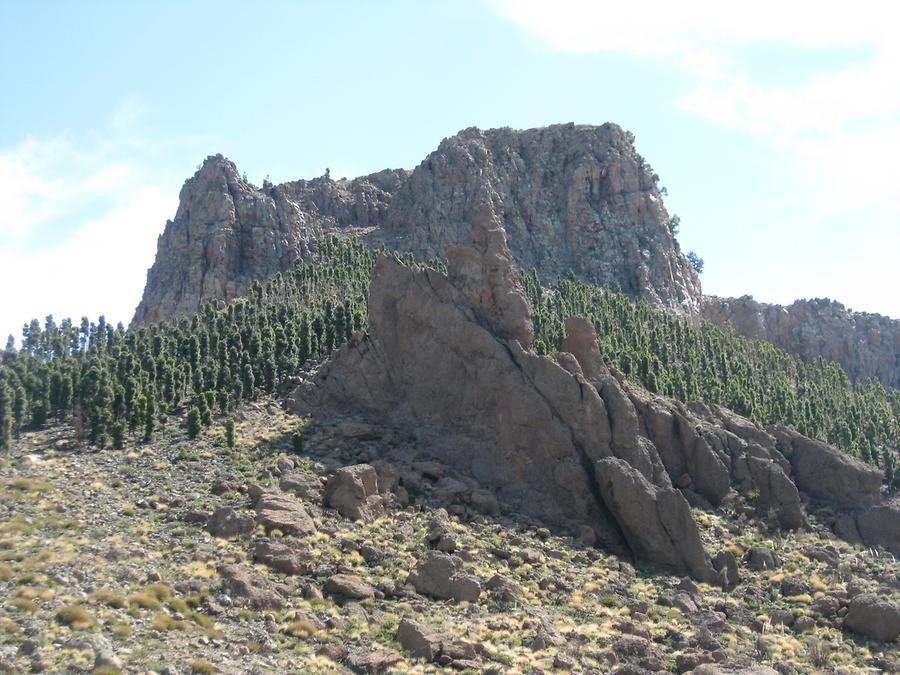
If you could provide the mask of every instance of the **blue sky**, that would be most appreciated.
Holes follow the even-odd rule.
[[[413,167],[444,138],[468,126],[522,128],[561,122],[618,123],[636,134],[638,149],[660,175],[669,211],[681,216],[681,244],[706,258],[703,292],[785,303],[801,297],[833,297],[856,309],[900,317],[900,194],[894,162],[900,154],[900,51],[892,34],[897,23],[890,3],[845,3],[760,1],[739,9],[705,1],[628,3],[573,1],[456,0],[452,2],[18,2],[0,0],[0,274],[0,333],[18,335],[25,319],[101,314],[127,323],[137,303],[165,221],[174,214],[181,185],[207,154],[224,153],[256,183],[315,176],[330,167],[334,176],[352,176],[390,167]]]

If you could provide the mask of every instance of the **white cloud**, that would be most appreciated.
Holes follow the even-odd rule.
[[[141,295],[148,267],[152,264],[158,235],[175,211],[184,168],[166,166],[172,146],[196,145],[198,140],[150,141],[139,132],[140,107],[135,99],[127,99],[111,113],[109,122],[94,133],[81,134],[77,142],[64,133],[52,138],[28,138],[12,148],[0,149],[0,291],[0,342],[10,333],[19,339],[23,322],[52,313],[56,319],[106,316],[108,321],[128,323]]]
[[[875,0],[844,1],[776,0],[736,3],[705,0],[628,3],[587,0],[492,0],[496,11],[532,33],[553,49],[577,53],[624,52],[686,73],[689,83],[677,100],[677,106],[707,120],[751,135],[759,144],[774,149],[778,160],[769,169],[784,179],[782,196],[805,221],[788,224],[799,234],[817,238],[819,225],[865,217],[868,222],[854,226],[874,241],[895,241],[900,215],[900,198],[894,165],[900,152],[900,45],[895,36],[900,19],[900,4]],[[758,53],[774,46],[802,49],[855,48],[839,57],[816,63],[816,53],[804,53],[807,76],[786,84],[776,78],[779,73],[752,74],[740,65],[744,47],[756,47]],[[887,266],[895,287],[899,282],[895,264]],[[859,278],[866,270],[861,262]]]
[[[858,206],[860,199],[870,205],[876,199],[896,199],[892,186],[893,162],[900,149],[900,45],[893,36],[900,17],[900,4],[864,0],[849,6],[844,2],[760,0],[753,3],[725,3],[707,0],[679,2],[612,3],[589,0],[562,0],[552,3],[535,0],[499,0],[494,4],[499,12],[560,50],[575,52],[623,51],[646,57],[664,59],[694,76],[695,86],[678,101],[683,108],[716,123],[741,130],[784,152],[787,159],[796,164],[792,173],[808,186],[816,186],[811,197],[820,216]],[[800,47],[864,47],[873,55],[866,61],[819,73],[798,84],[781,88],[751,77],[734,64],[738,47],[751,44],[783,44]]]
[[[157,237],[166,219],[172,215],[176,201],[170,190],[150,186],[131,190],[123,204],[104,213],[99,217],[80,224],[75,235],[62,244],[27,253],[11,248],[0,248],[0,283],[4,298],[0,312],[0,328],[4,337],[9,333],[20,339],[22,324],[34,317],[42,322],[47,314],[53,314],[57,321],[69,316],[77,322],[82,315],[94,320],[102,313],[112,323],[120,321],[127,325],[143,289],[147,267],[152,263]]]

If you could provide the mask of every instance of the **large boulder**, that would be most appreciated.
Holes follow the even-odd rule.
[[[871,639],[883,642],[891,642],[900,637],[900,609],[891,599],[872,593],[866,593],[855,596],[851,601],[844,622],[845,627],[858,634]]]
[[[305,510],[300,502],[293,497],[278,490],[265,490],[259,496],[255,505],[257,516],[257,522],[264,527],[267,532],[277,530],[284,534],[297,535],[301,536],[310,534],[316,531],[315,524]]]
[[[342,515],[349,518],[366,522],[373,520],[384,513],[384,498],[379,494],[378,485],[378,476],[375,468],[367,464],[359,464],[338,469],[329,479],[325,486],[324,497],[325,503],[336,510]]]
[[[409,576],[408,581],[419,593],[439,599],[474,602],[478,600],[481,592],[481,584],[475,577],[465,573],[463,561],[459,557],[434,550],[425,553]]]
[[[879,503],[883,476],[881,471],[839,450],[819,441],[807,438],[796,432],[784,430],[789,443],[783,447],[783,454],[789,459],[793,472],[793,478],[798,488],[812,497],[841,507],[854,509]]]
[[[686,570],[700,580],[710,582],[718,578],[703,548],[698,532],[690,514],[690,508],[682,495],[672,488],[657,488],[647,481],[640,473],[619,458],[606,458],[596,462],[598,480],[604,501],[615,517],[632,549],[639,558],[653,561],[663,568],[678,572]]]
[[[249,533],[255,529],[256,525],[256,521],[252,514],[242,513],[236,512],[233,508],[226,506],[218,509],[212,514],[207,523],[207,529],[214,537],[230,538]]]
[[[281,597],[263,575],[250,566],[237,564],[226,564],[218,566],[218,572],[221,576],[224,589],[241,603],[254,610],[281,609],[283,602]]]
[[[308,574],[312,570],[313,562],[313,557],[308,548],[299,546],[296,542],[282,543],[267,541],[259,541],[254,545],[253,553],[255,560],[275,570],[288,575]]]

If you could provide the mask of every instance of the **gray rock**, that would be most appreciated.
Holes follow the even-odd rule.
[[[293,497],[278,490],[267,490],[261,494],[256,502],[255,507],[257,514],[257,523],[263,525],[266,531],[278,530],[284,534],[289,534],[301,536],[310,534],[316,531],[315,525],[299,501]]]
[[[213,536],[225,538],[229,538],[252,532],[256,526],[256,521],[252,514],[237,513],[232,507],[221,507],[214,512],[207,522],[207,529]]]
[[[350,599],[359,600],[375,597],[375,589],[369,584],[359,577],[354,575],[344,574],[336,574],[328,578],[325,583],[325,588],[329,593]]]
[[[232,596],[238,599],[252,609],[258,610],[273,609],[281,609],[283,603],[281,598],[264,576],[250,566],[237,564],[226,564],[218,566],[218,572],[221,577],[225,590]]]
[[[253,554],[257,561],[277,571],[290,575],[307,574],[311,572],[313,558],[308,548],[299,546],[295,541],[290,545],[283,543],[260,541],[255,544]]]
[[[774,569],[780,566],[780,562],[778,557],[773,550],[765,547],[752,547],[743,555],[743,561],[751,570],[758,571]]]
[[[419,560],[414,570],[410,573],[408,582],[412,584],[417,592],[439,599],[453,599],[457,601],[476,602],[481,594],[481,586],[477,579],[465,573],[463,561],[456,556],[436,551],[427,551]]]
[[[378,476],[374,467],[367,464],[359,464],[338,469],[328,480],[325,487],[324,498],[326,504],[346,517],[367,522],[373,520],[384,513],[384,501],[378,490]]]
[[[864,593],[854,597],[850,603],[848,612],[844,620],[844,625],[850,630],[865,637],[882,642],[891,642],[900,637],[900,609],[890,598],[868,593]]]

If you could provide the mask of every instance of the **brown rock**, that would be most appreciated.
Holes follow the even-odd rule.
[[[448,640],[445,635],[424,626],[408,618],[404,618],[399,625],[396,637],[397,641],[415,658],[422,658],[429,662],[435,661],[441,653],[444,642]]]
[[[329,479],[325,487],[324,497],[325,503],[346,517],[367,522],[373,520],[384,513],[384,501],[378,490],[378,476],[375,468],[367,464],[360,464],[339,469]]]
[[[844,625],[854,632],[868,638],[882,642],[890,642],[896,640],[900,637],[900,608],[887,597],[866,593],[855,596],[850,603],[848,612],[844,620]]]
[[[308,574],[312,569],[312,557],[308,549],[299,547],[296,543],[292,546],[280,543],[264,541],[259,541],[254,548],[254,558],[259,562],[275,570],[289,575]]]
[[[364,647],[359,647],[349,652],[344,662],[353,672],[376,675],[387,671],[402,660],[402,656],[395,650],[387,648],[368,649]]]
[[[276,529],[284,534],[307,535],[316,531],[315,525],[300,503],[294,498],[278,490],[271,490],[262,493],[256,503],[257,522],[263,526],[268,533]]]
[[[263,575],[251,567],[245,565],[231,564],[218,566],[218,572],[222,579],[223,585],[228,593],[254,610],[275,609],[281,609],[283,603],[281,598],[275,591]]]
[[[282,491],[291,493],[302,499],[313,501],[317,501],[321,498],[323,487],[319,477],[311,474],[299,473],[288,473],[282,477],[279,486]]]
[[[256,523],[254,517],[249,514],[237,513],[232,507],[221,507],[214,512],[207,523],[207,529],[213,536],[225,538],[230,538],[249,533],[255,529]]]
[[[436,551],[427,551],[419,560],[414,570],[410,573],[408,581],[414,586],[417,592],[440,599],[453,599],[459,601],[476,602],[481,594],[481,586],[477,579],[464,573],[462,560],[456,556]]]
[[[350,599],[360,600],[375,597],[375,588],[364,581],[358,576],[346,574],[336,574],[328,578],[325,583],[325,588],[329,593]]]

